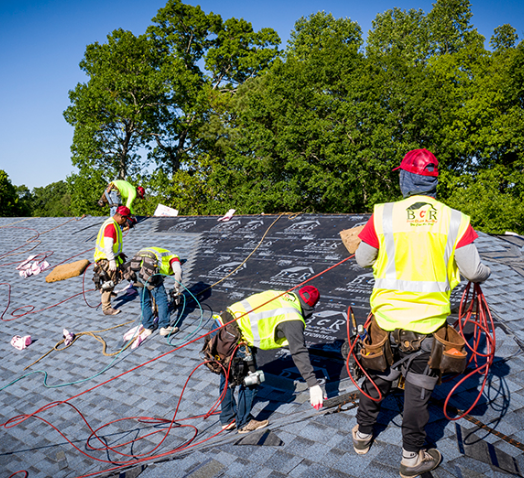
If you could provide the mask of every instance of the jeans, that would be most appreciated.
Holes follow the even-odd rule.
[[[231,423],[236,415],[236,423],[237,429],[243,428],[252,418],[251,411],[253,403],[258,391],[258,385],[247,387],[242,385],[239,387],[238,400],[238,406],[235,400],[234,393],[234,387],[233,389],[228,386],[223,400],[221,404],[220,423],[224,425]],[[225,376],[221,373],[220,380],[220,395],[223,392],[225,384]]]
[[[166,293],[163,283],[156,286],[151,290],[146,287],[138,291],[141,297],[142,319],[142,324],[144,328],[150,329],[154,329],[154,321],[151,296],[155,300],[158,312],[158,326],[161,328],[167,328],[170,324],[170,318],[167,293]]]
[[[107,199],[110,206],[110,216],[112,217],[116,212],[117,207],[122,204],[121,197],[119,191],[115,189],[113,189],[109,192],[106,191],[105,195]],[[111,204],[115,204],[115,206],[111,206]]]

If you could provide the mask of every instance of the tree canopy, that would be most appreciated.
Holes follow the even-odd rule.
[[[143,36],[119,29],[108,35],[106,42],[88,45],[80,65],[88,79],[69,92],[71,103],[63,115],[74,128],[72,159],[79,172],[67,179],[68,208],[75,214],[100,212],[95,204],[106,183],[120,177],[146,187],[148,199],[139,205],[139,213],[150,214],[159,202],[177,209],[183,214],[220,214],[232,207],[240,213],[302,212],[369,212],[375,203],[399,199],[398,173],[391,171],[411,148],[428,148],[440,159],[439,199],[471,215],[473,225],[486,232],[524,231],[524,160],[523,156],[524,68],[524,46],[511,24],[496,27],[488,44],[473,26],[470,0],[436,0],[430,11],[391,9],[377,15],[364,43],[361,27],[355,21],[320,12],[298,19],[285,47],[271,27],[255,31],[246,19],[226,18],[176,0],[170,0],[158,12]]]

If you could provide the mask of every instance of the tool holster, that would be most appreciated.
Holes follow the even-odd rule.
[[[467,355],[464,338],[452,327],[446,323],[433,334],[434,340],[429,361],[430,368],[440,371],[440,374],[451,373],[459,374],[463,373],[467,365]]]
[[[362,343],[362,346],[360,352],[360,361],[363,368],[382,372],[386,371],[389,366],[393,364],[393,354],[391,348],[389,337],[389,332],[381,329],[376,321],[375,317],[373,317],[367,330],[368,334]]]

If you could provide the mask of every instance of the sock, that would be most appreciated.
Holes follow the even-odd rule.
[[[402,459],[402,464],[409,467],[412,467],[417,465],[419,457],[419,453],[415,452],[411,452],[404,449],[403,448]]]
[[[356,434],[358,438],[363,439],[367,439],[371,438],[372,434],[364,434],[359,431],[358,430]]]

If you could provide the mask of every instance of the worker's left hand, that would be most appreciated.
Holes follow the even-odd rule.
[[[116,271],[116,261],[114,260],[110,260],[109,263],[109,270],[112,271]]]
[[[318,410],[322,407],[323,403],[323,392],[320,386],[319,385],[315,385],[309,389],[310,395],[310,402],[313,407],[317,410]]]

